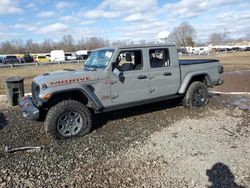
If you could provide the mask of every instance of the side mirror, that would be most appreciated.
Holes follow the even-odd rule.
[[[114,72],[112,73],[118,77],[123,73],[119,70],[119,69],[115,67],[112,72]]]

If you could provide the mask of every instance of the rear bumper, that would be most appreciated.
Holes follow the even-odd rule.
[[[35,120],[39,119],[40,114],[39,110],[33,103],[31,97],[27,96],[29,97],[24,97],[19,103],[19,105],[22,111],[23,117],[24,117],[30,120]]]

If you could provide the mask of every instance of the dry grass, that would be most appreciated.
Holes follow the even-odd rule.
[[[25,86],[25,92],[30,92],[30,87],[32,79],[36,76],[47,72],[63,69],[69,68],[76,69],[81,69],[83,65],[81,64],[62,64],[60,65],[52,65],[36,67],[36,66],[25,67],[7,68],[0,68],[0,95],[5,93],[4,90],[4,81],[7,77],[16,76],[20,76],[25,78],[24,84]],[[214,54],[207,56],[185,56],[179,57],[182,59],[219,59],[223,65],[225,69],[225,71],[237,70],[250,69],[250,52],[241,52],[239,53],[232,53],[218,54]]]
[[[246,69],[250,69],[250,52],[241,52],[237,53],[226,53],[216,54],[212,54],[208,56],[185,56],[179,57],[182,59],[217,59],[221,62],[225,69],[225,71],[242,70]]]

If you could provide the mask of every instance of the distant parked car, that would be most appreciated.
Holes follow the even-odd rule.
[[[75,52],[76,54],[76,60],[86,60],[90,54],[92,52],[88,50],[80,50]]]
[[[250,47],[248,47],[244,50],[246,51],[250,51]]]
[[[65,54],[65,60],[76,60],[77,58],[76,54],[66,53]]]
[[[76,55],[76,60],[86,60],[88,57],[88,55]]]
[[[24,52],[24,56],[20,59],[21,61],[21,63],[29,63],[34,62],[34,58],[28,53],[30,52]]]
[[[20,61],[17,57],[17,56],[12,55],[8,55],[8,56],[3,57],[2,62],[2,64],[9,64],[20,63]]]
[[[51,60],[51,55],[50,54],[46,54],[46,56],[49,60],[50,62]]]
[[[65,57],[64,50],[52,50],[50,54],[51,56],[51,60],[52,62],[57,61],[65,61]]]
[[[48,57],[47,56],[43,56],[39,55],[35,57],[35,62],[41,63],[48,62],[50,61]]]
[[[4,56],[0,56],[0,62],[1,64],[4,58]]]

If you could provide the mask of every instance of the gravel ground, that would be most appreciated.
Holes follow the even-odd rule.
[[[203,109],[191,110],[185,108],[175,101],[168,101],[110,113],[101,114],[95,117],[95,128],[92,133],[84,137],[63,141],[50,139],[44,135],[43,122],[33,122],[23,119],[18,108],[9,108],[0,103],[0,146],[9,145],[14,147],[25,146],[34,146],[45,145],[44,151],[36,152],[19,152],[7,155],[0,149],[0,187],[112,187],[241,187],[250,187],[250,120],[248,108],[242,108],[241,102],[249,106],[250,97],[244,96],[238,97],[232,96],[219,96],[215,95],[211,97],[209,105]]]

